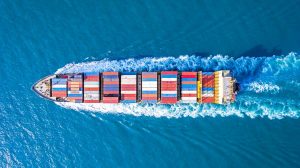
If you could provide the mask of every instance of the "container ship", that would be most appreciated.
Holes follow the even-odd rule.
[[[201,72],[203,71],[193,72],[163,71],[159,72],[142,72],[138,73],[132,72],[101,72],[90,72],[63,74],[58,74],[50,75],[40,80],[31,87],[36,93],[44,98],[54,101],[61,102],[88,103],[155,103],[164,104],[187,103],[204,103],[227,104],[234,102],[236,99],[236,95],[239,90],[239,85],[236,80],[232,77],[229,70],[219,70],[221,71],[209,72]]]

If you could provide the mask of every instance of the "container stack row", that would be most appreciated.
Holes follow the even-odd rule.
[[[100,82],[99,73],[95,72],[89,72],[84,74],[84,103],[99,103],[100,101]]]
[[[136,103],[137,97],[137,77],[136,73],[122,73],[121,78],[121,102],[124,103]]]
[[[162,71],[161,74],[161,103],[166,104],[173,104],[177,102],[177,78],[178,72],[176,71]]]
[[[202,103],[202,71],[199,71],[197,74],[198,77],[197,82],[197,101],[198,103]]]
[[[197,72],[182,72],[181,75],[181,102],[186,103],[196,103],[197,101]]]
[[[214,103],[214,73],[212,72],[203,72],[202,75],[202,103]]]
[[[158,95],[158,90],[157,72],[142,72],[142,101],[146,103],[157,103]]]
[[[103,98],[103,103],[118,103],[119,101],[120,91],[119,84],[120,86],[119,73],[117,72],[104,72],[102,73],[103,83],[103,90],[102,94]]]
[[[83,95],[83,91],[82,93],[83,87],[82,78],[82,74],[77,74],[75,75],[69,76],[68,81],[68,100],[72,102],[78,103],[82,103]]]
[[[52,78],[51,85],[51,96],[54,97],[67,97],[67,79],[65,78]]]

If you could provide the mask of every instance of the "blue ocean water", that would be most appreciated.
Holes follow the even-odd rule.
[[[300,34],[300,2],[293,0],[277,0],[237,1],[232,0],[210,1],[162,1],[158,0],[148,1],[98,1],[94,0],[78,1],[59,0],[47,1],[15,1],[1,0],[0,5],[0,122],[0,167],[7,167],[300,167],[300,124],[299,120],[300,108],[299,102],[300,98],[300,58],[299,54]],[[88,70],[93,71],[115,70],[122,71],[175,69],[182,70],[215,70],[224,68],[231,69],[243,86],[235,104],[228,106],[207,105],[141,106],[129,105],[88,107],[81,105],[56,104],[42,99],[31,91],[32,84],[43,76],[57,72]]]

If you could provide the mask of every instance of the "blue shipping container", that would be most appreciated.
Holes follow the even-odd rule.
[[[157,81],[157,78],[143,78],[142,81]]]
[[[142,103],[157,103],[157,100],[142,100]]]
[[[53,91],[66,91],[68,89],[64,88],[52,88]]]
[[[142,94],[157,94],[157,91],[142,91]]]
[[[182,78],[181,81],[197,81],[197,78]]]
[[[136,75],[136,72],[122,72],[121,75]]]
[[[85,76],[99,76],[99,73],[97,72],[85,72]]]
[[[177,94],[161,94],[161,97],[177,97]]]
[[[108,88],[103,88],[104,91],[119,91],[119,88],[110,87]]]
[[[104,84],[103,86],[104,88],[107,87],[119,87],[119,84]]]
[[[122,103],[136,103],[136,100],[121,100]]]
[[[177,78],[177,75],[170,74],[168,75],[161,75],[161,78]]]
[[[68,94],[68,97],[78,97],[82,98],[83,95],[81,94]]]
[[[195,88],[181,88],[182,91],[194,91],[198,89]]]
[[[202,90],[205,91],[213,91],[215,89],[213,88],[203,87]]]

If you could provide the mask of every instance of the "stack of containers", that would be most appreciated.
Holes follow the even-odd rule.
[[[51,88],[51,93],[52,97],[67,97],[67,79],[65,78],[52,78],[51,81],[52,81]]]
[[[177,102],[177,76],[178,72],[176,71],[162,71],[161,74],[161,103],[168,104],[173,104]]]
[[[181,75],[181,102],[186,103],[196,103],[197,101],[197,72],[182,72]]]
[[[136,73],[132,73],[128,72],[130,73],[122,73],[121,78],[121,99],[122,103],[136,103],[137,97],[137,78]]]
[[[89,72],[84,74],[84,103],[99,103],[100,99],[99,78],[99,73],[97,72]]]
[[[197,87],[197,95],[198,103],[202,103],[202,71],[200,71],[198,72]]]
[[[73,75],[68,78],[68,100],[72,102],[78,103],[82,103],[83,97],[82,89],[83,91],[82,84],[82,74],[75,74],[77,75]]]
[[[157,95],[158,97],[157,88],[157,72],[142,72],[142,101],[148,103],[157,103]]]
[[[214,95],[215,103],[218,104],[223,104],[224,91],[223,84],[224,83],[223,80],[222,71],[217,71],[215,72],[214,73],[215,76],[214,81]]]
[[[102,73],[103,83],[103,93],[102,91],[103,97],[103,103],[118,103],[119,101],[119,94],[120,96],[119,87],[119,73],[117,72],[104,72]]]
[[[212,72],[203,72],[202,77],[202,103],[214,103],[214,73]]]

